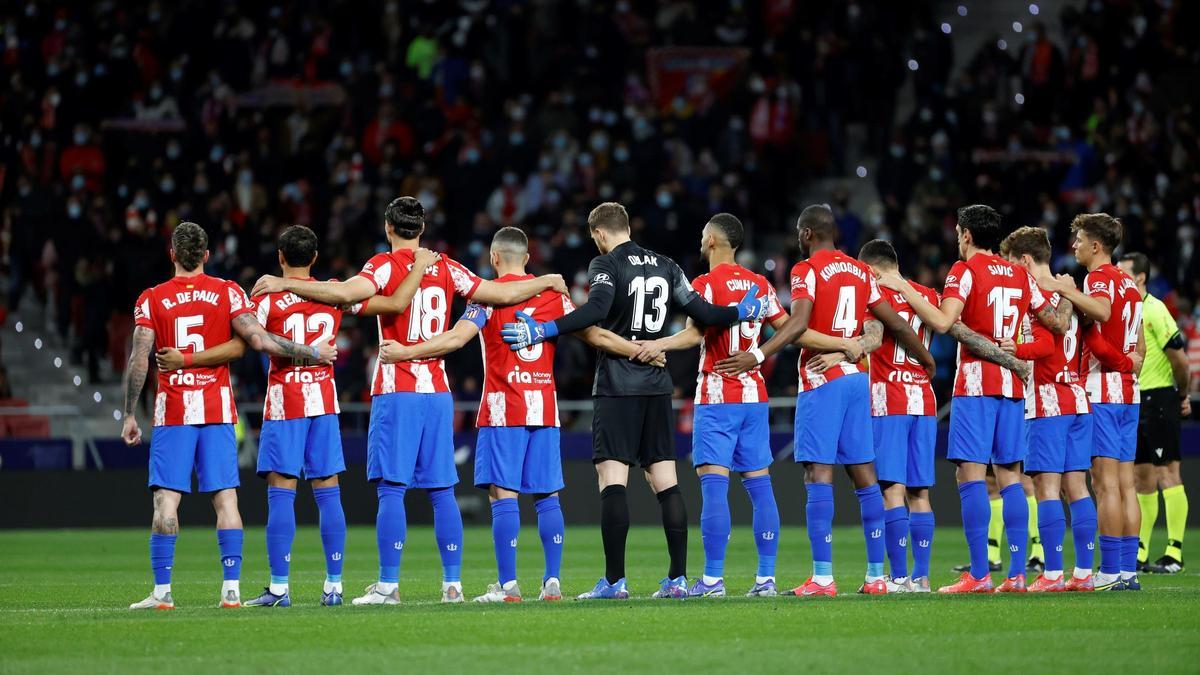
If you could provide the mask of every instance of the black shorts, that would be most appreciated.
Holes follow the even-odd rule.
[[[1173,386],[1141,391],[1141,398],[1137,448],[1135,463],[1142,464],[1164,465],[1181,459],[1180,448],[1180,412],[1181,400]]]
[[[593,432],[593,463],[614,459],[631,466],[638,465],[644,468],[661,461],[672,461],[676,459],[674,443],[674,414],[671,395],[664,394],[647,396],[595,396],[594,401]]]

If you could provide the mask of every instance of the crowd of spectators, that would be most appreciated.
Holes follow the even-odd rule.
[[[213,243],[208,272],[244,283],[275,269],[274,235],[289,223],[307,223],[323,240],[317,275],[344,278],[383,246],[382,206],[400,193],[418,196],[430,215],[425,243],[488,275],[486,245],[497,227],[516,223],[531,233],[534,271],[561,271],[583,296],[583,273],[594,252],[583,218],[599,200],[620,200],[634,216],[635,238],[698,274],[698,228],[712,212],[733,211],[750,232],[744,260],[786,288],[786,271],[798,255],[792,232],[799,197],[814,178],[846,178],[830,195],[848,252],[873,236],[893,239],[911,276],[936,288],[954,258],[954,208],[977,200],[996,206],[1012,224],[1039,224],[1049,229],[1066,270],[1069,219],[1082,210],[1108,210],[1126,221],[1127,248],[1147,251],[1156,264],[1152,286],[1190,328],[1199,287],[1195,249],[1200,197],[1200,138],[1195,124],[1200,56],[1196,3],[1094,1],[1063,11],[1055,35],[1026,12],[1022,33],[998,25],[996,38],[954,67],[953,16],[939,16],[946,3],[774,0],[565,2],[501,0],[328,2],[283,0],[260,3],[156,2],[16,3],[1,11],[0,198],[8,308],[45,302],[59,331],[95,379],[123,370],[133,301],[141,290],[170,276],[165,242],[180,219],[204,224]],[[655,48],[702,46],[731,61],[727,84],[690,82],[665,100],[650,61]],[[371,324],[349,320],[340,341],[339,388],[346,399],[363,399],[375,340]],[[590,354],[574,343],[559,358],[562,397],[585,398],[591,386]],[[480,373],[476,355],[452,357],[449,369],[461,398],[476,398]],[[242,400],[260,397],[262,361],[249,357],[239,366]],[[795,391],[794,371],[785,358],[771,370],[771,393]],[[695,361],[684,356],[671,362],[682,395],[690,392]],[[852,181],[873,181],[878,200],[852,203]],[[902,90],[911,78],[913,113],[897,120]]]

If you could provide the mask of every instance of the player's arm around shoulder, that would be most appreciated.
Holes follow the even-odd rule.
[[[359,316],[374,316],[400,314],[406,311],[416,295],[425,276],[442,258],[440,253],[424,248],[418,248],[415,252],[412,268],[406,273],[402,282],[391,294],[384,295],[377,293],[363,300],[361,304],[347,303],[344,309]]]
[[[474,302],[496,306],[508,306],[523,302],[544,291],[552,291],[568,295],[569,291],[562,276],[558,274],[547,274],[535,278],[517,281],[500,282],[489,280],[482,280],[469,298]]]
[[[972,284],[969,269],[960,260],[951,269],[946,279],[944,292],[940,303],[933,303],[897,272],[889,272],[880,274],[877,281],[879,286],[898,292],[925,324],[939,333],[948,333],[959,319],[965,306],[964,299],[970,293]]]

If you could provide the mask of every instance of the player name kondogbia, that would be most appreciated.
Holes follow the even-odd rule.
[[[840,261],[836,261],[822,267],[820,274],[823,281],[829,281],[832,276],[839,273],[849,273],[864,281],[866,280],[866,273],[856,262]]]

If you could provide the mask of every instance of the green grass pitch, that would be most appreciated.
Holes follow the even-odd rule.
[[[479,672],[678,671],[828,672],[1108,672],[1135,673],[1198,672],[1200,665],[1200,573],[1143,577],[1144,592],[1080,595],[940,597],[936,595],[869,597],[855,595],[865,561],[860,529],[839,527],[834,538],[840,596],[832,599],[745,599],[755,566],[753,542],[744,528],[735,528],[727,559],[727,582],[734,597],[712,600],[536,603],[542,567],[540,547],[535,528],[525,525],[519,559],[520,582],[527,602],[503,606],[438,605],[440,570],[431,528],[411,528],[404,556],[401,607],[318,607],[323,570],[316,528],[302,528],[296,539],[291,580],[293,608],[217,610],[220,570],[212,530],[185,528],[180,537],[174,572],[175,612],[132,612],[123,608],[149,593],[150,580],[145,530],[0,531],[0,672],[339,672],[371,669]],[[604,568],[597,526],[568,526],[563,590],[571,596],[588,589]],[[666,569],[661,529],[646,527],[631,530],[628,553],[631,592],[645,598]],[[347,601],[374,578],[376,559],[373,529],[355,526],[349,533],[345,575]],[[481,592],[495,573],[489,529],[474,527],[465,534],[464,584],[468,597]],[[807,540],[802,529],[785,529],[781,536],[779,580],[785,588],[799,584],[809,573]],[[268,577],[262,528],[247,530],[243,583],[243,598],[252,597]],[[934,583],[951,580],[950,567],[966,555],[960,531],[941,527],[935,543]],[[691,530],[690,572],[698,574],[702,564],[698,527]]]

